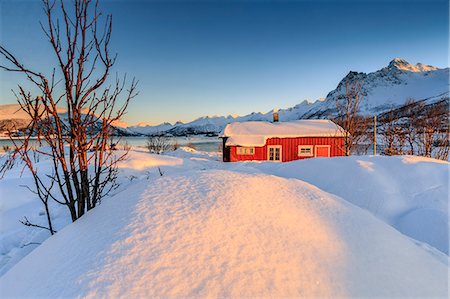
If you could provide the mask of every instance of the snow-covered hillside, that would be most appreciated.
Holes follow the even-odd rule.
[[[30,118],[27,113],[26,113],[21,109],[19,104],[2,104],[4,105],[0,105],[0,120],[15,119],[29,120]],[[58,108],[58,112],[63,113],[68,110],[62,108]]]
[[[437,101],[449,95],[449,68],[440,69],[436,67],[419,63],[413,65],[400,58],[395,58],[387,66],[375,72],[365,73],[351,71],[341,80],[336,89],[328,93],[327,97],[311,103],[306,100],[293,107],[279,110],[280,121],[287,121],[305,118],[331,118],[334,114],[336,99],[341,99],[345,94],[346,82],[353,82],[358,81],[362,83],[361,92],[360,113],[365,114],[378,114],[393,108],[401,107],[409,99],[422,100],[426,103]],[[228,123],[248,121],[271,121],[273,110],[264,113],[256,112],[243,116],[205,116],[187,123],[178,122],[174,124],[164,123],[155,126],[145,125],[132,126],[125,128],[126,124],[118,121],[115,125],[119,135],[153,135],[170,134],[174,135],[219,134]],[[20,119],[20,113],[13,114],[19,109],[18,105],[0,105],[0,132],[1,134],[2,123],[5,128],[11,125],[4,121],[11,119]],[[279,104],[274,102],[274,108]]]
[[[163,134],[168,131],[174,127],[175,126],[169,123],[162,123],[162,124],[154,126],[148,125],[142,125],[132,126],[128,127],[128,129],[134,132],[144,135],[156,135]]]
[[[302,117],[309,118],[315,118],[330,117],[334,112],[336,100],[345,97],[347,82],[361,82],[361,97],[359,109],[362,114],[377,114],[395,108],[401,107],[408,99],[422,100],[426,103],[431,103],[440,99],[446,95],[448,98],[449,86],[449,68],[441,69],[431,66],[425,65],[420,63],[413,65],[400,58],[396,58],[390,62],[388,66],[375,72],[369,73],[350,72],[339,84],[337,88],[329,93],[324,101],[316,104]]]
[[[345,94],[346,82],[361,82],[361,89],[360,112],[367,115],[378,114],[393,108],[401,107],[407,100],[412,99],[429,103],[440,100],[449,94],[449,68],[441,69],[431,66],[418,63],[414,65],[400,58],[395,58],[385,67],[377,71],[369,73],[351,72],[341,80],[336,89],[332,91],[324,98],[312,103],[304,101],[293,107],[279,110],[280,121],[287,121],[305,118],[331,118],[335,112],[336,99],[341,99]],[[131,131],[141,134],[168,133],[176,135],[192,134],[217,133],[221,132],[228,123],[247,121],[271,121],[273,110],[263,113],[253,113],[243,116],[226,116],[202,117],[188,123],[178,123],[173,125],[165,123],[157,126],[143,126],[129,127]],[[274,107],[279,105],[274,101]]]
[[[120,187],[115,194],[72,225],[63,210],[56,210],[54,216],[58,233],[47,240],[38,230],[22,226],[17,220],[24,215],[34,222],[44,221],[37,202],[26,189],[17,187],[31,179],[26,173],[20,178],[20,165],[0,181],[0,210],[2,251],[0,265],[9,269],[0,279],[0,294],[4,297],[193,297],[264,297],[337,297],[377,296],[386,297],[448,297],[448,248],[442,247],[448,240],[448,162],[410,156],[396,157],[379,157],[367,156],[312,159],[281,164],[268,162],[222,163],[217,154],[180,149],[165,155],[155,155],[134,149],[127,160],[120,165]],[[42,170],[51,162],[44,159],[39,162]],[[157,167],[161,168],[163,176],[159,175]]]
[[[30,121],[30,117],[21,109],[19,104],[8,104],[4,105],[0,105],[0,135],[6,135],[9,131],[13,132],[19,129],[26,128]],[[118,120],[113,123],[113,129],[115,135],[134,135],[136,134],[127,128],[128,125],[122,121]],[[66,113],[67,109],[60,107],[57,110],[59,114],[62,121],[68,126],[68,114]],[[99,119],[97,126],[100,127],[101,123]]]
[[[4,135],[8,132],[13,132],[19,129],[24,128],[29,124],[30,120],[30,116],[21,109],[19,104],[5,104],[0,106],[0,136]],[[64,113],[66,110],[62,108],[57,109],[60,113]]]

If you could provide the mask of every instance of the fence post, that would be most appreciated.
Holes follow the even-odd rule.
[[[377,134],[376,130],[377,126],[376,121],[377,123],[377,117],[375,114],[374,119],[374,140],[373,145],[374,143],[373,150],[373,154],[376,155],[377,145]]]

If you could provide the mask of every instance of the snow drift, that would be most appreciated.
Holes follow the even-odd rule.
[[[424,157],[410,156],[350,156],[352,157],[319,158],[302,160],[280,164],[267,163],[255,164],[261,171],[288,178],[294,178],[308,182],[330,193],[335,194],[356,205],[371,212],[371,213],[394,227],[404,234],[434,247],[449,255],[449,162]]]
[[[447,296],[447,267],[430,253],[367,212],[313,186],[295,179],[286,179],[264,174],[246,174],[222,170],[206,170],[156,178],[134,180],[125,191],[104,203],[48,240],[25,258],[0,279],[1,296],[62,297],[181,297],[204,296],[212,297],[297,296],[310,297],[387,296],[420,297]]]

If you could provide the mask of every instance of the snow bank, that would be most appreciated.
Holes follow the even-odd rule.
[[[22,162],[17,161],[15,167],[7,172],[5,176],[0,181],[0,276],[5,273],[25,256],[31,252],[50,236],[48,231],[38,228],[27,227],[19,222],[25,216],[33,223],[40,225],[46,225],[45,213],[42,205],[37,196],[23,186],[33,187],[34,185],[32,177]],[[66,226],[70,222],[70,218],[65,212],[65,207],[58,206],[51,204],[54,226],[58,228]],[[39,169],[45,171],[50,169],[51,162],[47,157],[40,156],[38,165]],[[4,161],[7,155],[0,155],[0,164]]]
[[[2,297],[115,297],[245,297],[280,296],[312,297],[389,296],[419,297],[447,296],[447,267],[434,257],[389,226],[361,209],[303,182],[280,178],[264,174],[243,174],[222,170],[218,171],[195,171],[188,174],[161,177],[155,180],[137,179],[122,193],[92,210],[75,223],[68,226],[36,249],[0,279]]]
[[[448,255],[449,251],[449,162],[422,157],[408,156],[387,157],[383,156],[354,156],[350,157],[318,158],[273,165],[273,163],[254,164],[262,171],[284,177],[299,179],[310,183],[326,191],[337,195],[352,203],[362,207],[408,236],[437,248]]]
[[[408,164],[414,164],[423,162],[434,163],[438,163],[447,165],[448,168],[449,163],[448,161],[440,160],[439,160],[432,158],[420,156],[403,156],[402,158],[402,162]]]
[[[25,216],[33,223],[46,227],[47,223],[43,207],[37,196],[22,186],[34,187],[33,180],[27,169],[23,169],[23,163],[17,162],[16,166],[7,172],[5,177],[0,180],[0,277],[25,256],[35,249],[50,236],[48,231],[37,228],[27,227],[19,222]],[[129,152],[127,160],[120,163],[120,170],[119,179],[121,186],[114,192],[120,192],[129,187],[130,177],[139,177],[144,169],[148,173],[143,176],[160,176],[157,170],[152,171],[152,168],[161,167],[164,172],[166,167],[183,166],[183,159],[179,158],[153,154],[147,152],[134,150]],[[69,224],[71,220],[66,208],[50,201],[50,207],[54,228],[58,231]],[[52,166],[51,160],[41,155],[37,164],[40,171],[49,173]],[[0,158],[0,163],[6,158],[3,154]],[[117,151],[118,155],[123,155],[124,151]]]
[[[127,159],[121,162],[118,166],[120,168],[136,170],[140,171],[146,169],[153,167],[166,166],[178,166],[183,164],[183,160],[176,157],[172,157],[164,155],[152,154],[147,151],[143,151],[133,150],[128,153]]]

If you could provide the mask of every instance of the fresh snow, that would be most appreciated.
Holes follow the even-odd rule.
[[[26,189],[17,187],[30,179],[26,172],[20,179],[20,165],[11,171],[0,183],[1,254],[0,295],[6,297],[226,297],[438,297],[448,297],[448,249],[443,244],[448,241],[448,163],[414,156],[388,157],[360,156],[332,158],[317,158],[285,163],[256,162],[222,163],[217,153],[206,153],[184,148],[165,155],[157,155],[135,150],[130,151],[129,159],[120,165],[120,186],[112,197],[71,225],[65,209],[55,210],[54,216],[58,233],[49,239],[48,233],[22,226],[17,221],[22,215],[45,224],[43,215],[39,215],[39,203]],[[39,161],[41,169],[48,168],[48,159]],[[34,242],[44,244],[22,246]]]
[[[258,166],[264,171],[282,177],[299,179],[312,184],[328,192],[335,194],[364,209],[391,225],[407,236],[433,246],[448,255],[449,249],[449,162],[422,157],[410,156],[352,156],[350,157],[338,157],[331,159],[322,158],[310,159],[279,164],[263,163]]]
[[[151,167],[174,166],[183,164],[183,160],[179,158],[162,155],[157,155],[153,156],[149,159],[148,151],[140,150],[135,150],[132,155],[130,155],[127,159],[123,161],[119,164],[119,168],[124,169],[143,170]]]
[[[285,138],[308,137],[339,137],[344,135],[343,129],[336,124],[329,120],[295,120],[297,121],[283,122],[248,122],[228,124],[220,135],[222,137],[228,137],[226,144],[229,145],[252,146],[264,146],[267,139],[276,137]]]

